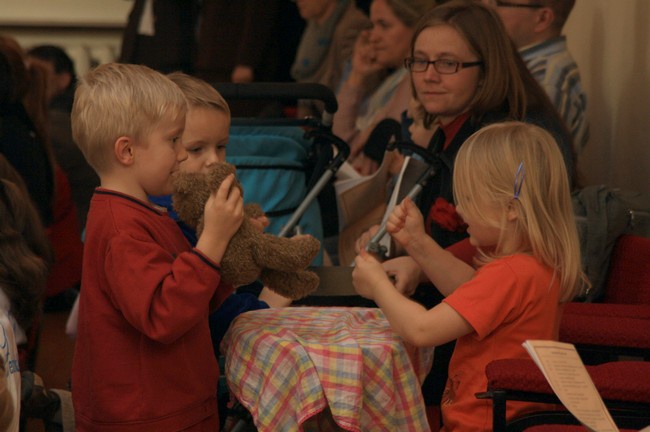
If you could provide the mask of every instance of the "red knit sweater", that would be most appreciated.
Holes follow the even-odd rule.
[[[219,266],[191,247],[171,218],[148,204],[128,196],[99,188],[92,199],[87,224],[79,314],[79,326],[72,372],[72,390],[77,431],[170,431],[203,426],[218,430],[218,417],[216,405],[216,389],[219,372],[212,348],[208,323],[209,304],[212,299],[217,306],[232,292],[232,287],[220,285]]]

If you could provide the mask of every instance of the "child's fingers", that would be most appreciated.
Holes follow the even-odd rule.
[[[371,264],[381,265],[380,261],[373,254],[368,252],[364,247],[359,253],[359,257],[361,257],[366,263]]]
[[[403,201],[401,205],[403,208],[405,216],[405,220],[407,219],[419,222],[415,225],[419,225],[423,223],[423,218],[419,208],[417,206],[412,199],[407,197]]]
[[[232,188],[229,193],[227,199],[227,201],[235,204],[238,205],[241,200],[242,210],[243,212],[243,197],[240,190],[237,188]]]
[[[409,198],[405,198],[403,201],[394,207],[392,213],[391,211],[391,216],[395,216],[402,219],[406,217],[408,213],[407,211],[407,207],[405,205],[405,201]]]
[[[359,237],[355,243],[355,253],[359,253],[360,250],[364,249],[372,238],[379,230],[379,225],[373,225],[373,226],[359,236]]]
[[[216,192],[216,197],[221,200],[226,201],[231,193],[231,189],[237,190],[238,194],[240,191],[236,188],[232,188],[234,180],[234,174],[229,174],[223,181],[219,187]]]
[[[394,218],[389,218],[387,221],[386,228],[387,232],[392,235],[398,232],[404,228],[404,222],[402,219]]]
[[[404,207],[406,213],[409,214],[413,215],[419,212],[419,208],[418,208],[410,197],[406,197],[403,201],[402,203]]]
[[[237,214],[241,213],[242,215],[244,212],[244,208],[243,197],[241,191],[238,187],[231,187],[235,180],[234,175],[231,174],[225,179],[217,192],[217,197],[223,199],[225,202],[226,206],[235,210]]]
[[[406,217],[407,215],[401,207],[401,205],[397,205],[389,216],[387,220],[387,231],[392,234],[402,229],[405,225]]]
[[[404,212],[406,215],[416,207],[414,203],[411,198],[407,196],[402,201],[400,205],[400,207]]]

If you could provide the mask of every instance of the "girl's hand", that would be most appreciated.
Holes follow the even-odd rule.
[[[417,287],[421,282],[421,271],[419,266],[411,257],[403,256],[386,261],[381,264],[386,272],[394,281],[396,289],[405,296],[409,296],[413,295]]]
[[[355,267],[352,273],[352,281],[356,291],[360,295],[371,300],[374,300],[374,290],[379,289],[382,284],[391,283],[380,262],[363,249],[355,259]]]
[[[378,231],[381,225],[374,225],[368,229],[368,230],[361,234],[361,236],[356,240],[355,245],[355,253],[358,254],[365,249],[369,242],[372,238]]]
[[[206,203],[204,213],[204,232],[201,234],[207,234],[217,241],[224,241],[229,242],[232,237],[239,228],[244,218],[244,210],[243,199],[240,190],[232,187],[235,178],[234,174],[230,174],[222,183],[218,189],[212,193]]]
[[[396,241],[407,250],[410,244],[415,241],[418,241],[427,236],[424,227],[424,221],[422,215],[417,207],[410,198],[407,197],[398,205],[394,208],[387,222],[387,230]]]

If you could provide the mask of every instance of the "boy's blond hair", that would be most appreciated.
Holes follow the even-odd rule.
[[[571,301],[587,281],[581,269],[580,246],[572,205],[567,172],[562,155],[553,137],[545,130],[535,125],[519,122],[505,122],[490,125],[473,134],[461,147],[455,161],[453,178],[454,198],[466,214],[489,226],[501,228],[501,237],[494,252],[482,256],[482,261],[487,262],[495,258],[516,253],[529,253],[554,270],[559,277],[563,301]],[[514,209],[517,213],[514,230],[505,230],[508,211]],[[485,208],[491,206],[501,210],[501,220],[493,220],[486,215]],[[504,244],[512,245],[512,249],[505,250]]]
[[[128,64],[110,63],[98,67],[88,72],[79,82],[76,90],[71,117],[73,138],[88,162],[99,174],[108,170],[112,163],[113,145],[120,136],[128,136],[137,140],[146,137],[162,119],[175,120],[185,115],[188,107],[182,92],[174,83],[162,74],[145,66]]]
[[[175,83],[180,88],[184,95],[190,108],[200,107],[216,109],[225,113],[230,117],[230,110],[228,104],[219,92],[209,84],[203,80],[186,74],[181,72],[174,72],[167,75],[169,79]]]

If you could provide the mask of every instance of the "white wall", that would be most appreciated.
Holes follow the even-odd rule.
[[[579,159],[579,167],[588,184],[606,184],[650,193],[650,0],[578,0],[565,29],[569,46],[580,68],[582,79],[588,94],[589,113],[591,128],[591,139]]]
[[[54,44],[64,47],[75,63],[76,69],[79,74],[85,73],[92,63],[103,63],[112,61],[119,55],[122,31],[133,1],[121,0],[0,0],[0,32],[10,34],[26,49],[39,44]]]
[[[0,5],[0,23],[5,24],[38,23],[43,24],[78,24],[104,26],[109,25],[119,25],[123,24],[132,5],[132,1],[122,0],[1,0]]]

